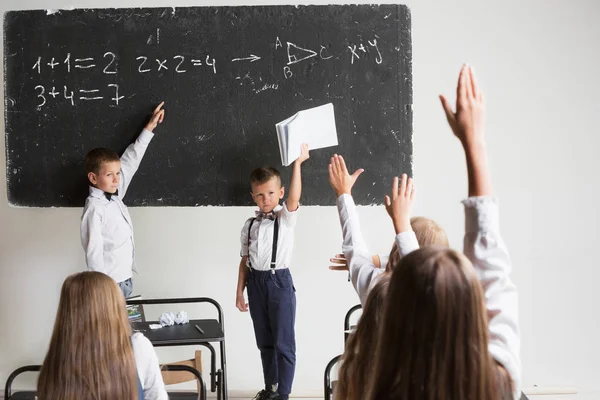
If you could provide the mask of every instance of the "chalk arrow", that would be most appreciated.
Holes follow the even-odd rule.
[[[239,61],[250,60],[250,62],[253,62],[258,60],[262,58],[261,57],[251,54],[250,57],[240,58],[236,58],[231,60],[232,62]]]

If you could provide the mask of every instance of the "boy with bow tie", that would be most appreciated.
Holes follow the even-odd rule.
[[[88,198],[86,200],[81,221],[81,241],[85,252],[88,269],[104,273],[114,279],[118,284],[126,298],[132,294],[132,272],[134,268],[134,246],[132,220],[126,207],[122,200],[152,138],[154,128],[163,121],[165,111],[161,108],[165,102],[161,102],[154,111],[150,120],[135,142],[128,147],[120,158],[114,151],[104,148],[95,148],[85,155],[84,165],[90,185]]]
[[[247,220],[241,232],[241,253],[236,298],[236,307],[243,312],[247,312],[249,306],[257,343],[261,355],[265,388],[256,395],[255,400],[288,400],[294,376],[296,359],[295,348],[295,319],[296,303],[295,290],[289,268],[291,261],[294,237],[294,231],[301,192],[301,164],[309,158],[308,144],[303,144],[299,158],[294,161],[288,197],[283,206],[279,206],[279,199],[283,199],[284,193],[279,172],[273,167],[259,168],[253,171],[250,178],[252,198],[259,208],[255,217]],[[247,285],[248,303],[245,302],[243,291]]]

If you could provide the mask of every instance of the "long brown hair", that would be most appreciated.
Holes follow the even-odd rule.
[[[466,257],[456,251],[440,246],[427,246],[407,255],[394,270],[390,281],[376,348],[374,366],[369,374],[366,400],[406,400],[410,399],[441,400],[490,400],[512,398],[510,378],[488,353],[488,323],[483,290],[472,265]]]
[[[450,245],[445,231],[434,220],[420,216],[416,217],[412,217],[410,221],[411,227],[415,234],[419,247],[424,247],[430,245],[440,245],[446,247]],[[399,264],[401,257],[396,241],[394,243],[390,253],[388,262],[385,268],[387,273],[391,273],[394,268]]]
[[[349,337],[341,362],[335,394],[336,399],[351,400],[362,400],[364,397],[367,379],[372,369],[372,358],[376,348],[377,330],[383,316],[383,307],[390,278],[390,274],[384,274],[370,291],[361,317],[354,332]]]
[[[126,311],[124,298],[116,283],[108,276],[99,272],[87,271],[69,276],[63,284],[54,327],[48,351],[42,366],[38,382],[38,400],[133,400],[138,398],[136,367],[130,339],[131,329]]]

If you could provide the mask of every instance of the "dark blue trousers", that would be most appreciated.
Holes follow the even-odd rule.
[[[253,322],[257,345],[260,351],[262,360],[265,389],[271,390],[272,385],[278,385],[278,393],[285,398],[290,394],[295,371],[296,357],[295,332],[296,299],[295,290],[289,269],[278,269],[274,275],[271,271],[258,271],[250,269],[247,285],[248,299],[251,317]]]

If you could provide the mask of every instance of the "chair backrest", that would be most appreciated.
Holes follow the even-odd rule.
[[[199,389],[197,393],[197,400],[206,400],[206,386],[201,374],[200,374],[199,370],[195,368],[188,365],[178,364],[166,364],[160,367],[162,368],[164,378],[165,371],[169,372],[180,372],[184,373],[189,376],[190,374],[194,377],[192,378],[197,380]],[[169,398],[173,400],[178,396],[174,393],[169,393]],[[182,382],[188,381],[188,379]],[[186,399],[188,398],[186,395]]]
[[[353,328],[353,326],[351,323],[351,319],[354,313],[360,310],[362,310],[362,306],[359,304],[354,306],[346,313],[344,321],[344,344],[346,343],[351,332]]]
[[[331,360],[326,367],[324,375],[324,400],[331,400],[335,384],[338,381],[332,381],[331,377],[331,373],[334,366],[338,363],[341,358],[341,355],[338,355]]]
[[[36,395],[36,391],[22,391],[12,394],[12,384],[16,377],[21,374],[27,372],[39,372],[41,369],[41,365],[28,365],[17,369],[10,374],[6,382],[5,386],[4,399],[6,400],[27,399],[34,399]]]
[[[202,365],[201,356],[202,352],[199,350],[195,350],[195,358],[161,365],[161,371],[164,383],[167,385],[177,384],[197,380],[196,375],[187,369],[180,370],[178,369],[164,368],[168,366],[185,366],[196,370],[202,375]],[[201,390],[201,382],[197,381],[199,393]]]

